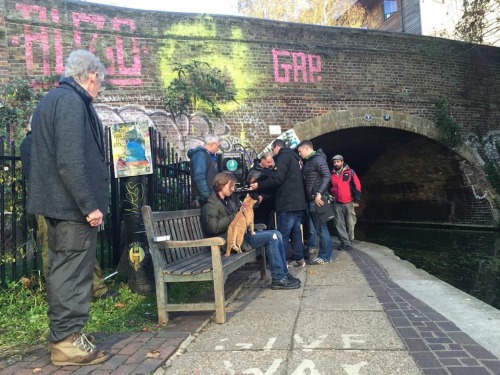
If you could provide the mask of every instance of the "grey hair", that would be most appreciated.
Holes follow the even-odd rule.
[[[205,136],[204,140],[204,144],[207,145],[212,143],[216,143],[220,142],[220,137],[217,135],[211,134],[209,134]]]
[[[274,156],[273,153],[269,152],[265,152],[261,154],[260,160],[266,160],[269,156],[272,157]]]
[[[71,77],[81,83],[87,82],[89,74],[97,73],[98,80],[101,84],[105,79],[106,69],[100,59],[90,52],[85,50],[76,50],[71,52],[66,61],[66,65],[64,75],[66,77]]]

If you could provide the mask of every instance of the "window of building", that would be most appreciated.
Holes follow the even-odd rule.
[[[385,0],[383,1],[383,5],[384,19],[386,20],[398,11],[398,7],[397,0]]]

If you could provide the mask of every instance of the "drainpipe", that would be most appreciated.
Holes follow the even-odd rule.
[[[401,18],[400,16],[401,22],[401,29],[404,34],[405,32],[404,21],[403,6],[404,0],[400,0],[400,12]]]

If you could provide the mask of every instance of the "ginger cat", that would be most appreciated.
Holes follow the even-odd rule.
[[[254,215],[253,206],[257,201],[251,198],[251,197],[248,193],[242,204],[246,208],[242,211],[239,211],[231,223],[228,228],[227,235],[227,248],[225,256],[229,256],[232,249],[234,249],[237,253],[242,253],[241,248],[243,241],[244,235],[247,229],[250,229],[251,236],[255,234],[254,227]]]

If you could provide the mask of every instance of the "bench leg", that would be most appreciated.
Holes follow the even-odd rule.
[[[216,323],[222,324],[226,322],[225,302],[224,281],[221,257],[220,250],[219,246],[211,246],[213,268],[214,286],[215,303]]]
[[[261,250],[259,265],[260,275],[261,280],[266,280],[267,278],[266,268],[267,258],[266,259],[267,256],[266,251],[264,246]]]
[[[168,301],[167,288],[167,284],[162,280],[157,280],[156,285],[156,294],[157,302],[158,316],[158,320],[159,324],[167,324],[169,319],[168,318],[168,313],[165,307]]]

